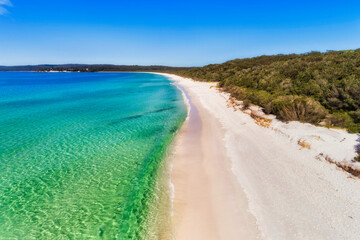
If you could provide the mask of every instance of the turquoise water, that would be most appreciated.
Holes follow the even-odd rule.
[[[168,210],[160,210],[166,184],[159,184],[164,168],[164,159],[168,146],[177,130],[186,117],[186,108],[183,103],[181,93],[163,76],[144,73],[50,73],[0,72],[0,239],[156,239],[160,227],[153,224],[166,226],[167,217],[159,213],[167,214]]]

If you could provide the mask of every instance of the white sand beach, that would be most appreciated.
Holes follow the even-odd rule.
[[[360,239],[360,179],[351,175],[325,159],[331,157],[332,161],[350,165],[354,168],[358,167],[357,163],[352,163],[351,159],[355,156],[355,145],[359,143],[359,136],[340,130],[321,128],[306,124],[294,122],[287,124],[274,119],[267,127],[261,126],[248,114],[229,105],[229,96],[217,90],[214,83],[198,82],[164,73],[186,91],[191,104],[191,109],[189,118],[182,127],[175,141],[175,151],[172,160],[172,182],[174,186],[173,211],[174,238],[180,240],[227,239]],[[302,142],[306,142],[306,146],[300,146]]]

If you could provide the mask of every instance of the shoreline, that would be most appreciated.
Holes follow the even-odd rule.
[[[188,116],[179,131],[173,142],[171,162],[171,183],[174,187],[172,203],[173,207],[172,218],[174,234],[174,239],[243,239],[258,239],[259,234],[255,219],[248,211],[248,205],[246,197],[243,191],[232,174],[230,160],[227,155],[223,140],[225,135],[220,123],[216,119],[212,118],[197,99],[183,86],[177,80],[173,83],[183,93],[184,101],[188,108]],[[211,119],[211,121],[203,121],[203,119]],[[244,227],[239,228],[239,224]]]
[[[323,151],[336,159],[346,158],[352,155],[346,149],[350,149],[356,139],[356,135],[347,134],[339,130],[320,128],[301,123],[280,123],[274,120],[269,128],[263,127],[247,113],[232,108],[229,104],[229,95],[216,90],[213,83],[197,82],[171,74],[161,74],[176,82],[188,92],[191,98],[191,102],[199,111],[198,117],[201,123],[200,133],[196,136],[191,128],[191,120],[194,115],[190,113],[190,120],[185,122],[175,139],[175,155],[172,161],[174,165],[171,175],[175,190],[173,224],[175,231],[175,239],[347,239],[357,239],[360,233],[360,180],[317,156],[318,151]],[[297,140],[299,136],[313,144],[309,149],[300,147]],[[243,213],[251,220],[243,225],[241,221],[245,219]],[[197,158],[194,149],[199,150]],[[345,136],[346,141],[340,139]]]

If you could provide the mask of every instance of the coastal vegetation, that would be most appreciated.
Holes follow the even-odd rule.
[[[213,64],[197,68],[169,70],[173,73],[200,81],[219,82],[219,86],[237,99],[252,103],[263,107],[266,113],[277,115],[281,120],[288,121],[295,120],[333,127],[346,128],[349,132],[356,133],[360,132],[360,49],[344,51],[312,52],[304,54],[299,54],[264,56],[229,61],[221,64]]]
[[[360,146],[357,147],[357,152],[358,156],[356,156],[354,160],[360,162]]]

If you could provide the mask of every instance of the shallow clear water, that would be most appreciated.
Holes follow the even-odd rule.
[[[144,73],[24,73],[0,72],[0,239],[148,239],[152,223],[158,222],[148,216],[156,216],[150,212],[156,210],[159,196],[155,190],[161,171],[164,157],[168,146],[177,130],[186,117],[186,108],[183,103],[181,93],[163,76]]]

